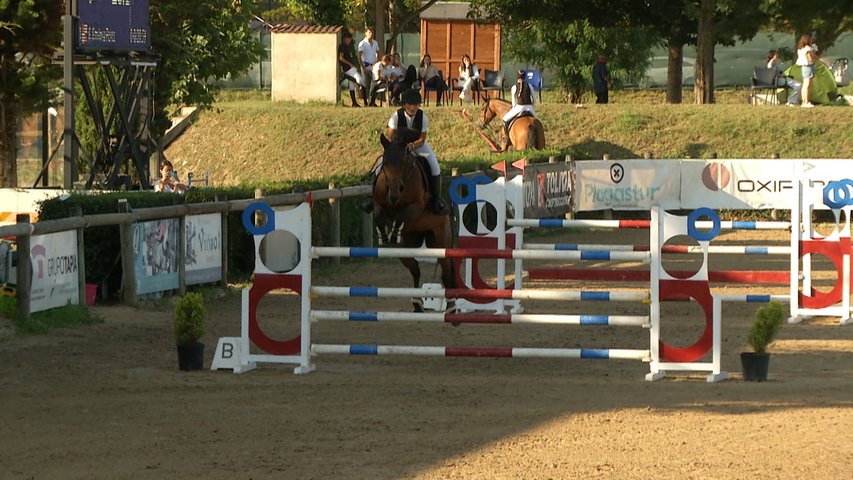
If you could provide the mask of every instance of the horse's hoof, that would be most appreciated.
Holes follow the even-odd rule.
[[[414,307],[413,311],[416,313],[424,313],[424,309],[423,309],[422,305],[421,305],[417,303],[413,303],[413,307]]]

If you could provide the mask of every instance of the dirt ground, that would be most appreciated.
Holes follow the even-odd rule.
[[[835,319],[817,318],[784,327],[771,349],[770,382],[742,382],[738,360],[756,304],[725,304],[723,314],[723,366],[732,379],[709,385],[701,375],[678,375],[653,383],[643,381],[649,364],[636,361],[538,359],[326,356],[316,358],[316,373],[294,376],[291,366],[266,364],[241,376],[224,371],[180,372],[177,367],[169,301],[140,307],[96,306],[104,324],[0,340],[0,473],[1,479],[300,479],[359,478],[404,479],[738,478],[827,479],[849,478],[853,469],[853,326],[838,326]],[[412,323],[320,322],[312,329],[316,343],[386,343],[416,345],[648,348],[648,331],[640,328]],[[376,260],[314,270],[316,285],[408,286],[408,273],[392,260]],[[696,340],[703,326],[698,305],[679,303],[664,306],[662,335],[668,343],[682,347]],[[240,296],[231,294],[208,302],[210,318],[205,362],[209,366],[218,337],[240,335]],[[293,336],[297,298],[280,293],[263,299],[258,314],[264,330],[282,340]],[[648,306],[625,303],[582,303],[524,302],[527,312],[642,314]],[[787,258],[727,255],[710,262],[713,269],[786,269]],[[408,310],[408,301],[399,299],[364,301],[317,299],[315,309]],[[559,239],[579,243],[618,243],[634,241],[633,234],[594,232]],[[758,233],[722,236],[721,243],[743,244],[768,238],[784,246],[787,236]],[[550,288],[593,289],[636,288],[640,285],[599,285],[589,282],[563,282]],[[786,287],[714,287],[716,292],[787,293]],[[437,278],[432,266],[423,267],[426,282]]]

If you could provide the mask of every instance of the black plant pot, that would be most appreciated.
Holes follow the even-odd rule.
[[[751,352],[741,352],[741,358],[742,368],[744,380],[749,381],[766,381],[768,377],[768,372],[770,355],[766,353],[762,354],[758,354]]]
[[[204,344],[199,342],[181,345],[177,345],[179,369],[183,371],[192,371],[204,369]]]

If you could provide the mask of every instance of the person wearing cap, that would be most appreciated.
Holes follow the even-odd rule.
[[[607,104],[609,100],[609,89],[611,82],[609,72],[606,65],[608,59],[604,56],[598,56],[592,70],[593,89],[597,97],[596,102],[598,104]]]
[[[421,99],[419,91],[415,89],[406,89],[401,95],[400,101],[402,105],[388,120],[386,137],[390,140],[402,142],[406,146],[407,150],[426,158],[430,169],[428,180],[429,191],[432,199],[432,207],[436,214],[448,214],[448,208],[440,196],[441,188],[441,174],[439,165],[435,154],[426,140],[429,123],[428,117],[420,107]],[[369,205],[366,201],[361,207],[368,212],[372,210],[372,200]]]
[[[508,128],[511,121],[524,112],[530,113],[534,117],[536,116],[534,108],[535,97],[532,93],[529,85],[525,80],[525,75],[524,71],[518,71],[516,83],[511,88],[512,108],[505,113],[502,117],[503,122],[504,144],[504,151],[509,147],[509,133]]]

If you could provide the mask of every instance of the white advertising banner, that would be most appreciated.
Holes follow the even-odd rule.
[[[38,221],[39,202],[65,194],[67,191],[55,189],[32,189],[4,188],[0,190],[0,226],[10,224],[16,223],[16,215],[26,213],[30,215],[30,221],[34,222]]]
[[[186,284],[197,284],[221,281],[222,263],[222,237],[221,214],[205,214],[186,216],[185,232],[186,244],[185,271],[185,278]]]
[[[666,208],[679,208],[680,180],[680,172],[678,160],[655,160],[632,159],[613,161],[576,161],[576,181],[575,194],[577,211],[586,211],[607,209],[626,210],[649,210],[653,204]]]
[[[74,304],[79,304],[78,271],[77,244],[77,234],[75,230],[42,235],[31,236],[30,260],[32,267],[32,279],[30,299],[31,305],[31,312],[41,311],[63,306],[69,303]]]
[[[796,176],[794,170],[796,164],[802,160],[784,159],[730,159],[728,160],[682,160],[681,205],[686,209],[705,207],[715,209],[771,209],[790,210],[794,204],[793,191]],[[847,178],[853,178],[853,161],[839,159],[821,159],[817,160],[803,160],[812,168],[808,176],[818,182],[827,182]],[[822,199],[818,196],[813,199],[816,205],[822,205]]]

